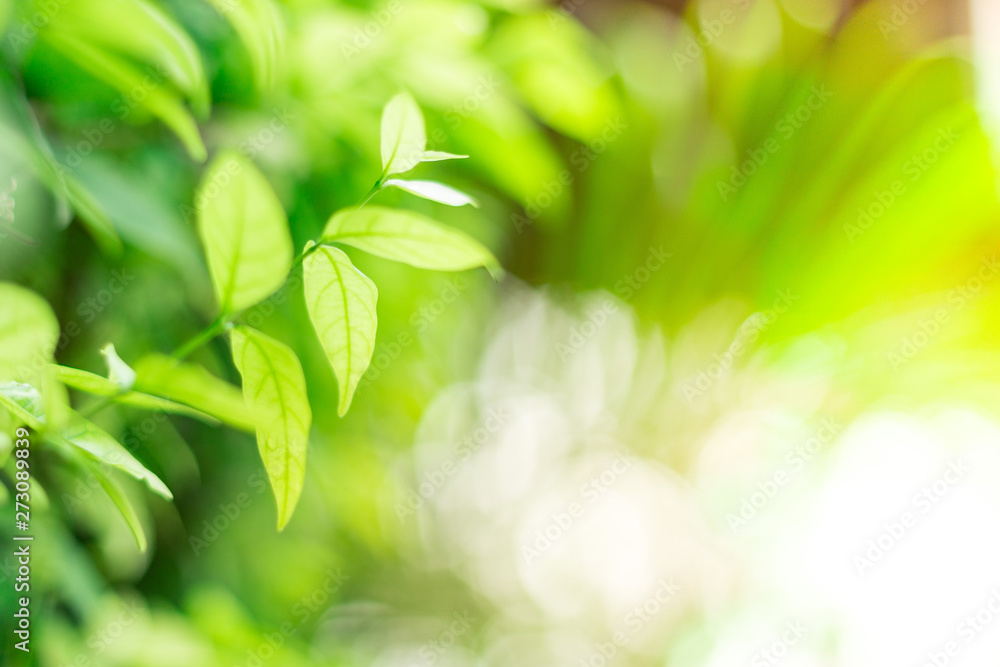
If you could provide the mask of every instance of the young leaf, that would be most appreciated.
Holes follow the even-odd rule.
[[[421,162],[426,148],[426,134],[423,117],[417,104],[408,93],[399,93],[384,108],[381,124],[381,154],[384,173],[389,175],[407,172]]]
[[[455,159],[464,159],[470,157],[467,155],[460,155],[437,151],[425,151],[421,157],[421,162],[428,162],[441,161]]]
[[[94,424],[77,413],[72,413],[69,424],[57,437],[87,453],[91,456],[123,471],[146,484],[150,490],[168,500],[172,500],[172,494],[162,481],[144,466],[124,447],[111,436]]]
[[[109,343],[99,351],[105,359],[109,372],[109,378],[110,382],[117,386],[120,392],[127,392],[134,386],[136,378],[136,372],[130,367],[118,356],[113,343]]]
[[[65,385],[94,395],[113,398],[118,403],[142,409],[189,416],[214,425],[219,423],[218,419],[196,409],[159,397],[135,391],[121,393],[119,385],[104,377],[78,369],[63,366],[53,365],[51,367],[57,379]],[[241,396],[235,387],[229,387],[242,400]]]
[[[35,381],[40,372],[50,361],[54,353],[59,336],[58,322],[47,302],[34,292],[10,283],[0,283],[0,370],[0,382],[13,380],[20,381]]]
[[[0,383],[0,406],[6,409],[16,422],[25,424],[36,431],[44,429],[45,425],[44,403],[40,394],[33,386],[16,382]]]
[[[390,179],[385,182],[385,186],[391,186],[423,198],[451,206],[471,205],[475,207],[479,206],[478,201],[472,197],[458,190],[434,181]]]
[[[323,246],[308,256],[304,262],[304,291],[310,319],[336,375],[340,389],[338,413],[341,417],[347,412],[357,386],[371,360],[374,349],[377,324],[376,302],[378,293],[374,283],[354,267],[347,255],[337,248]]]
[[[279,530],[283,529],[292,516],[303,487],[308,439],[312,417],[307,395],[304,376],[298,359],[290,348],[256,330],[246,327],[236,327],[232,333],[233,359],[243,378],[243,388],[245,399],[258,418],[257,438],[260,453],[276,499],[278,514],[277,524]]]
[[[235,152],[229,151],[217,156],[203,177],[196,199],[198,228],[206,253],[221,312],[227,314],[243,310],[254,305],[277,290],[284,282],[292,266],[293,247],[285,212],[266,179],[249,160]]]
[[[214,376],[200,366],[181,363],[161,355],[152,355],[141,359],[135,366],[137,375],[136,389],[145,393],[161,396],[192,407],[237,428],[252,432],[256,429],[256,417],[246,404],[240,389]]]
[[[136,540],[139,550],[144,552],[147,548],[147,540],[141,522],[130,501],[122,488],[110,475],[106,475],[99,465],[92,461],[85,460],[85,466],[94,476],[119,510],[126,521]]]
[[[494,276],[501,272],[499,264],[490,252],[477,241],[459,231],[441,225],[421,215],[409,211],[370,206],[363,208],[346,209],[332,216],[324,232],[323,241],[347,244],[383,258],[406,263],[419,268],[448,271],[458,271],[484,265]]]

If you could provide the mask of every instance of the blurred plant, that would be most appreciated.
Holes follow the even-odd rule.
[[[231,326],[234,320],[281,288],[294,266],[303,263],[305,294],[311,320],[340,384],[339,414],[343,416],[373,355],[376,330],[377,287],[334,244],[348,244],[382,257],[427,269],[461,270],[483,265],[496,272],[499,268],[489,251],[471,238],[417,214],[380,207],[361,208],[383,188],[392,186],[453,205],[475,202],[465,194],[433,181],[406,181],[387,177],[407,172],[422,161],[464,157],[427,151],[423,117],[413,99],[402,93],[388,103],[382,121],[383,172],[360,206],[334,214],[318,242],[310,241],[295,259],[284,210],[263,175],[248,160],[230,151],[217,157],[205,174],[195,202],[199,231],[204,245],[219,306],[219,318],[171,356],[143,358],[133,370],[118,357],[112,345],[104,350],[109,372],[107,379],[76,369],[49,365],[59,337],[58,321],[42,299],[13,284],[2,285],[5,309],[0,319],[5,365],[0,367],[0,401],[12,417],[11,429],[27,424],[76,465],[95,474],[128,521],[142,550],[147,542],[135,512],[101,463],[113,466],[147,483],[150,489],[169,500],[173,496],[164,484],[106,432],[70,409],[58,386],[51,386],[43,402],[39,388],[60,383],[105,398],[98,408],[115,402],[221,420],[241,428],[251,423],[257,434],[259,448],[278,506],[278,529],[282,529],[291,518],[304,484],[307,445],[312,418],[305,380],[297,355],[286,345],[247,325]],[[244,406],[236,399],[221,403],[216,397],[233,393],[228,386],[201,367],[179,364],[182,359],[225,330],[231,335],[234,362],[243,377]]]

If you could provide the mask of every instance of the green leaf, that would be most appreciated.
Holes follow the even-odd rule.
[[[232,331],[233,359],[243,378],[244,397],[259,419],[257,434],[259,450],[276,499],[278,512],[277,524],[279,530],[283,529],[292,516],[303,487],[308,440],[312,417],[307,395],[305,380],[299,361],[292,350],[285,345],[253,329],[239,326]]]
[[[441,225],[430,219],[409,211],[369,206],[342,210],[332,217],[324,231],[323,241],[347,244],[383,258],[406,263],[419,268],[448,271],[457,271],[483,266],[495,276],[502,272],[496,259],[482,244],[461,232]]]
[[[271,0],[209,0],[232,26],[247,50],[253,70],[255,85],[258,92],[264,94],[273,90],[283,77],[284,59],[283,53],[285,36],[284,22],[278,9]]]
[[[381,124],[381,153],[384,174],[389,175],[406,172],[420,163],[424,155],[426,146],[426,134],[423,117],[419,108],[411,96],[406,93],[399,93],[384,108]]]
[[[32,291],[10,283],[0,283],[0,382],[11,380],[37,382],[40,373],[51,360],[60,334],[58,322],[47,302]]]
[[[47,35],[47,42],[82,68],[124,94],[134,96],[136,91],[144,91],[144,96],[138,104],[169,126],[182,142],[193,159],[203,161],[207,153],[194,120],[175,91],[165,85],[147,82],[148,74],[143,74],[127,61],[67,32],[52,32]]]
[[[189,416],[214,425],[219,423],[218,419],[197,409],[156,396],[134,391],[122,393],[118,385],[107,378],[82,370],[53,364],[52,368],[57,378],[65,385],[94,395],[113,398],[118,403],[142,409]],[[239,394],[235,387],[229,388]]]
[[[109,372],[109,381],[118,387],[119,391],[127,392],[135,385],[136,375],[135,371],[124,362],[118,355],[113,344],[109,343],[99,351],[105,359]]]
[[[141,463],[124,447],[111,436],[94,424],[77,413],[72,413],[69,424],[57,437],[85,452],[94,458],[119,469],[146,484],[150,490],[168,500],[172,500],[173,496],[164,483]]]
[[[144,393],[160,396],[187,405],[240,429],[252,432],[257,428],[254,414],[247,405],[239,388],[216,377],[200,366],[181,363],[162,355],[151,355],[141,359],[134,365],[137,374],[136,389]]]
[[[52,13],[49,27],[42,31],[43,38],[69,36],[117,59],[133,61],[151,69],[156,68],[167,76],[172,84],[187,95],[200,116],[207,117],[209,109],[209,85],[196,44],[184,29],[153,3],[142,0],[59,0],[68,6]]]
[[[24,155],[38,178],[52,193],[60,207],[70,204],[87,230],[106,254],[117,255],[122,249],[122,243],[104,210],[89,193],[66,169],[56,161],[48,142],[37,123],[26,100],[0,77],[0,96],[11,100],[22,118],[22,133],[0,122],[0,144]]]
[[[472,197],[454,188],[434,181],[416,180],[390,179],[385,182],[385,186],[394,187],[419,197],[451,206],[471,205],[475,207],[479,206],[478,201]]]
[[[12,452],[14,444],[6,429],[0,431],[0,468],[5,466]],[[0,497],[0,505],[4,505],[7,503],[8,499],[4,497]],[[6,486],[0,485],[3,489],[3,491],[6,491]]]
[[[25,424],[36,431],[43,430],[45,426],[44,404],[40,393],[31,385],[15,382],[0,384],[0,406],[4,407],[17,422]]]
[[[53,188],[55,192],[62,190],[67,200],[77,214],[84,227],[104,253],[114,256],[119,255],[123,248],[121,239],[103,207],[85,187],[75,178],[59,172],[58,177],[62,182],[62,186]]]
[[[122,488],[110,475],[106,475],[99,465],[90,460],[85,460],[85,466],[94,476],[119,510],[126,521],[136,540],[139,550],[144,552],[147,548],[147,540],[141,522],[130,501]]]
[[[216,293],[222,314],[228,314],[249,308],[276,291],[284,282],[292,266],[293,247],[286,216],[280,202],[265,178],[250,161],[238,153],[229,150],[216,158],[204,175],[196,197],[198,228],[206,253]]]
[[[421,157],[421,162],[430,162],[457,159],[465,159],[469,157],[468,155],[460,155],[437,151],[425,151]]]
[[[377,322],[376,306],[378,293],[374,283],[354,267],[347,255],[337,248],[322,246],[304,259],[304,291],[310,319],[336,375],[340,390],[338,413],[342,417],[348,410],[358,383],[369,365],[374,351]]]
[[[54,364],[50,364],[43,371],[41,375],[41,395],[47,429],[58,430],[65,426],[70,416],[71,410],[68,391],[59,378]]]

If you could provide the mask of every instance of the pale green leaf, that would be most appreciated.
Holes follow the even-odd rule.
[[[94,424],[77,413],[72,413],[68,426],[57,436],[96,459],[121,470],[146,484],[151,491],[170,501],[173,497],[166,485],[111,436]]]
[[[144,393],[163,397],[192,407],[237,428],[253,432],[256,426],[254,414],[247,405],[239,388],[214,376],[201,366],[181,363],[162,355],[152,355],[140,359],[135,365],[137,376],[136,389]]]
[[[233,151],[227,151],[217,157],[204,175],[195,200],[199,231],[208,259],[211,275],[222,313],[227,314],[243,310],[256,304],[277,290],[284,282],[292,266],[293,247],[286,216],[280,202],[267,181],[250,160]]]
[[[422,113],[413,98],[407,93],[399,93],[384,108],[381,124],[381,153],[384,174],[389,175],[406,172],[420,163],[424,155],[426,146],[426,132]]]
[[[119,510],[136,539],[137,545],[140,551],[145,551],[147,547],[147,540],[140,519],[125,492],[115,480],[104,472],[99,465],[91,461],[85,461],[86,467],[94,476]]]
[[[273,90],[283,77],[285,29],[283,18],[272,0],[210,0],[211,4],[223,15],[232,26],[247,50],[253,70],[255,85],[258,91],[265,94]]]
[[[57,378],[65,385],[94,395],[113,398],[118,403],[142,409],[189,416],[213,424],[218,424],[219,420],[209,414],[188,406],[163,398],[135,391],[121,393],[118,385],[107,378],[82,370],[53,364],[52,368]],[[239,391],[234,387],[228,387],[239,396]]]
[[[426,199],[455,207],[466,205],[479,206],[478,201],[465,193],[446,185],[434,181],[418,180],[389,179],[385,182],[386,186],[393,187]]]
[[[323,241],[347,244],[383,258],[406,263],[419,268],[448,271],[457,271],[483,266],[495,275],[501,272],[498,262],[482,244],[462,232],[444,226],[424,216],[409,211],[369,206],[362,208],[346,209],[334,215],[328,223],[323,236]]]
[[[457,159],[464,159],[470,157],[467,155],[461,155],[438,151],[425,151],[421,157],[421,162],[430,162]]]
[[[44,403],[38,390],[30,385],[16,382],[0,383],[0,407],[4,407],[17,423],[25,424],[36,431],[44,429],[45,425]]]
[[[13,380],[20,381],[37,382],[40,373],[51,360],[60,334],[58,322],[47,302],[32,291],[10,283],[0,283],[0,382]]]
[[[279,531],[287,524],[293,513],[303,488],[308,440],[312,417],[307,395],[305,380],[299,361],[293,351],[285,345],[251,328],[237,326],[232,333],[233,359],[243,378],[243,388],[245,399],[258,419],[257,439],[260,453],[276,499],[278,514],[277,523]]]
[[[374,283],[354,267],[347,255],[337,248],[323,246],[310,254],[304,261],[304,290],[308,311],[315,330],[337,378],[340,390],[338,412],[341,417],[347,412],[358,383],[369,365],[374,351],[377,322],[376,306],[378,293]]]
[[[109,372],[108,376],[110,381],[118,387],[119,391],[126,392],[130,390],[134,386],[136,378],[136,372],[118,356],[115,347],[112,343],[108,343],[100,351],[106,362]]]

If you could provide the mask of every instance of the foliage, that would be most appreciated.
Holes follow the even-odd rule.
[[[532,415],[548,415],[549,368],[570,348],[539,335],[499,339],[496,358],[477,354],[506,290],[501,267],[528,284],[611,292],[670,343],[658,354],[607,328],[618,362],[581,355],[564,382],[574,390],[565,428],[590,434],[589,408],[612,405],[631,429],[658,428],[642,453],[681,476],[693,474],[712,428],[758,409],[776,384],[798,420],[824,412],[852,418],[879,395],[907,403],[945,394],[993,405],[995,287],[969,288],[996,238],[995,172],[961,44],[949,41],[925,51],[934,13],[918,13],[885,35],[894,3],[876,0],[848,13],[832,2],[757,1],[751,23],[706,31],[721,2],[698,0],[678,15],[645,4],[568,2],[552,8],[532,0],[342,2],[333,0],[0,0],[0,500],[12,507],[17,426],[32,430],[32,506],[39,553],[33,569],[40,664],[177,665],[255,664],[267,646],[275,664],[372,664],[402,660],[392,650],[420,642],[459,606],[488,619],[465,643],[469,663],[524,656],[503,642],[527,636],[542,665],[566,658],[544,653],[604,626],[591,615],[544,616],[544,587],[507,596],[516,576],[480,586],[493,525],[450,536],[459,553],[434,542],[434,519],[401,522],[394,508],[424,482],[415,471],[435,468],[425,421],[458,393],[470,402],[443,432],[461,442],[468,417],[498,398],[487,380],[458,391],[502,358]],[[918,352],[928,364],[896,363],[885,353],[944,306],[951,323]],[[670,662],[693,664],[712,624],[693,601]],[[752,379],[708,384],[692,409],[690,383],[720,358]],[[783,293],[793,305],[729,353]],[[518,521],[470,492],[466,508],[522,528]],[[122,639],[104,641],[124,606],[138,609]],[[10,611],[9,562],[0,557],[0,614]],[[930,164],[914,161],[951,131],[955,138]],[[665,643],[634,660],[662,662]],[[503,437],[520,443],[519,422]]]

